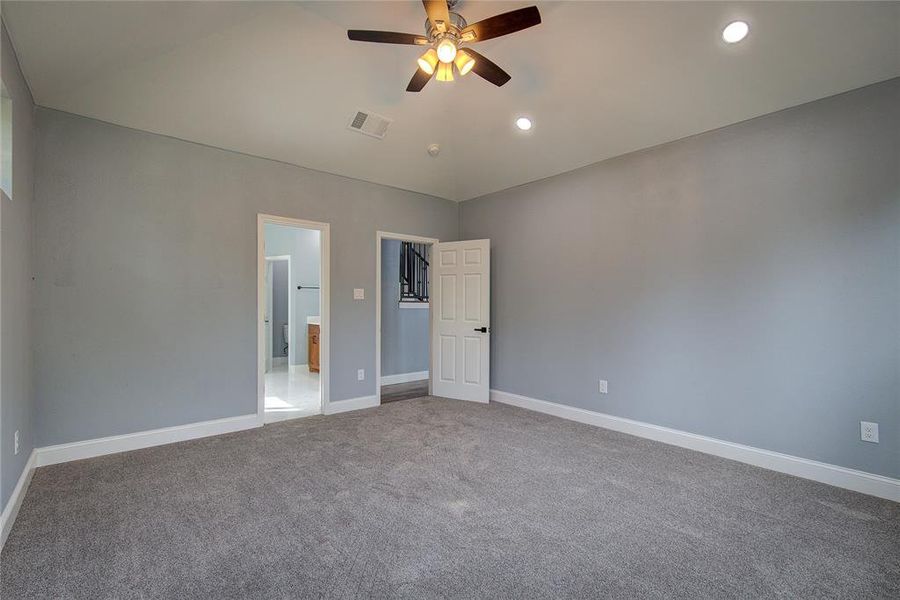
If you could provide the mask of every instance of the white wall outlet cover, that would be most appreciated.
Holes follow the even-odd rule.
[[[362,288],[354,288],[353,292],[353,296],[354,300],[363,300],[364,298],[364,289]]]
[[[599,393],[603,394],[607,394],[608,392],[608,384],[607,380],[599,380]]]
[[[365,373],[364,369],[359,369],[357,375],[359,381],[363,381],[365,378]]]
[[[19,452],[19,430],[14,431],[14,453],[16,456]]]
[[[861,421],[860,424],[860,437],[862,441],[873,443],[879,443],[879,434],[878,423]]]

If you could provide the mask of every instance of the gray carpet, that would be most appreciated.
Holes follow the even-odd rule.
[[[900,505],[690,451],[510,407],[424,398],[336,416],[306,418],[238,433],[38,469],[1,558],[1,598],[599,598],[843,598],[900,597]]]

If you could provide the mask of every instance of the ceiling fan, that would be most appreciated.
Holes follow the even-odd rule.
[[[425,24],[425,35],[394,32],[362,30],[348,30],[348,39],[356,41],[423,46],[430,48],[417,60],[419,67],[407,86],[407,92],[420,92],[436,72],[438,81],[453,81],[455,68],[461,76],[471,71],[497,86],[503,86],[511,77],[503,69],[479,53],[464,45],[484,41],[516,32],[541,23],[540,14],[536,6],[519,9],[491,17],[469,25],[461,15],[451,10],[459,0],[422,0],[428,18]]]

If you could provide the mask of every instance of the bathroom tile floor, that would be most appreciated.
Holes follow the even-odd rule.
[[[320,388],[319,373],[311,373],[306,365],[278,365],[265,375],[265,410],[264,421],[270,423],[300,417],[320,414]]]

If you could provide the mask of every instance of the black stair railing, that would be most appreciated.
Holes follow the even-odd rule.
[[[429,302],[429,264],[427,258],[427,252],[425,244],[420,244],[409,242],[402,242],[400,250],[400,302]]]

